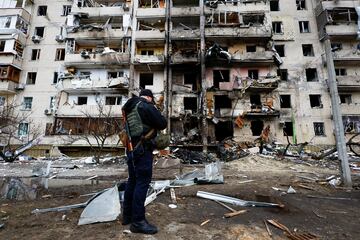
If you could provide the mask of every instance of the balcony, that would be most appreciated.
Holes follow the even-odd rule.
[[[200,16],[200,7],[172,7],[171,10],[171,16],[174,17],[194,16]]]
[[[341,104],[340,106],[342,115],[359,115],[360,104],[356,103],[352,103],[350,104]]]
[[[357,35],[358,30],[357,27],[358,15],[355,8],[358,4],[354,1],[349,1],[346,0],[342,1],[325,1],[321,2],[315,9],[316,18],[319,32],[320,40],[324,38],[328,35],[332,37],[350,38],[354,39]]]
[[[259,12],[270,11],[270,9],[269,4],[262,0],[254,0],[250,1],[238,1],[238,5],[234,5],[230,2],[226,2],[226,4],[219,2],[218,3],[216,9],[218,11],[231,11],[233,12],[241,10],[241,12],[255,12],[253,11]],[[207,13],[211,12],[213,8],[210,8],[210,2],[216,2],[214,1],[205,1],[205,12]]]
[[[171,63],[174,64],[194,63],[198,63],[200,60],[199,54],[196,53],[196,51],[191,51],[191,53],[187,54],[186,52],[184,53],[177,52],[173,55],[171,57]]]
[[[347,24],[337,25],[327,25],[325,26],[326,32],[329,36],[336,37],[355,36],[357,36],[358,28],[357,24],[351,23]]]
[[[321,1],[317,7],[317,11],[331,10],[335,8],[354,8],[354,7],[357,2],[356,0],[343,0],[339,1]]]
[[[118,77],[120,78],[115,78],[96,80],[92,80],[88,78],[81,79],[79,78],[64,78],[60,81],[58,85],[62,87],[65,91],[70,92],[70,90],[75,89],[79,90],[83,89],[100,88],[116,88],[120,87],[125,88],[128,86],[128,79],[125,77]]]
[[[11,94],[15,94],[15,91],[18,84],[14,82],[10,81],[2,80],[0,80],[0,94],[8,95]]]
[[[256,80],[254,79],[246,78],[238,79],[237,81],[233,82],[220,82],[219,85],[219,89],[225,91],[241,90],[245,89],[247,93],[248,92],[269,92],[274,91],[277,87],[278,89],[278,82],[280,81],[279,77],[260,77],[262,78]]]
[[[272,32],[271,27],[267,26],[253,27],[243,27],[235,26],[237,27],[232,27],[228,26],[230,27],[207,27],[205,30],[205,37],[216,38],[269,38],[272,36]]]
[[[98,66],[119,65],[125,65],[130,63],[130,55],[127,53],[121,53],[116,52],[112,53],[105,54],[97,53],[89,53],[83,56],[79,53],[66,54],[65,59],[65,66],[69,67],[70,66],[79,67],[90,66],[90,67],[94,65]]]
[[[122,39],[126,37],[131,37],[131,30],[129,29],[126,34],[122,29],[104,29],[103,31],[99,31],[79,30],[76,32],[70,32],[67,34],[67,38],[76,39],[74,40],[84,39],[88,39],[86,40],[93,39],[109,39],[107,38],[116,39]]]
[[[243,63],[241,62],[248,63],[270,63],[274,62],[273,56],[274,56],[273,52],[271,51],[265,51],[261,52],[253,52],[237,53],[233,55],[232,56],[232,62],[238,62]]]
[[[57,116],[60,117],[64,117],[64,116],[68,117],[72,117],[76,116],[81,117],[85,117],[84,113],[94,115],[92,116],[97,116],[99,113],[98,106],[94,105],[72,105],[74,106],[68,105],[61,105],[57,111]],[[108,112],[111,108],[111,113],[115,116],[120,116],[121,114],[121,110],[122,106],[120,105],[114,105],[110,106],[106,105],[105,107],[104,105],[104,112]]]
[[[272,110],[267,107],[260,107],[257,109],[252,109],[248,111],[245,112],[245,116],[249,118],[269,118],[278,117],[280,116],[280,112],[277,110]]]
[[[27,22],[29,22],[31,17],[31,14],[26,10],[22,8],[0,8],[0,16],[18,16],[25,20]]]
[[[200,39],[200,31],[199,29],[189,30],[179,29],[175,29],[171,31],[170,35],[171,39],[175,40],[192,39]]]
[[[151,31],[143,30],[139,30],[135,32],[136,40],[164,40],[165,42],[165,31],[155,30],[149,30]]]
[[[157,17],[164,18],[165,16],[165,8],[138,8],[136,11],[136,17],[139,18],[159,18]]]
[[[0,55],[0,61],[1,65],[9,65],[15,67],[19,69],[21,69],[23,59],[17,55],[9,53],[1,54]]]
[[[82,7],[80,8],[76,6],[74,7],[73,7],[71,12],[75,13],[79,13],[86,14],[89,18],[102,16],[103,17],[113,17],[122,16],[126,13],[128,13],[129,12],[125,12],[123,7],[121,6],[116,6],[88,7]]]
[[[342,50],[338,51],[333,52],[333,56],[335,64],[343,65],[344,64],[350,64],[354,63],[355,64],[359,64],[360,62],[360,54],[359,50]]]
[[[344,92],[348,92],[359,91],[360,89],[360,76],[354,75],[349,75],[347,76],[338,76],[336,77],[337,79],[338,90]]]
[[[164,55],[135,55],[134,63],[145,64],[163,64],[164,62]]]

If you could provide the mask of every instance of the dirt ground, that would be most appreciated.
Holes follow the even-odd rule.
[[[69,170],[64,178],[84,178],[97,174],[100,181],[71,182],[71,180],[57,180],[58,185],[49,183],[49,189],[39,188],[36,200],[26,201],[20,201],[0,200],[0,223],[6,223],[0,231],[0,239],[157,239],[162,240],[177,239],[181,240],[204,239],[220,240],[225,239],[288,239],[281,230],[269,225],[272,237],[268,233],[264,224],[265,219],[275,219],[288,227],[291,231],[312,233],[322,239],[360,239],[359,216],[360,204],[360,193],[359,189],[360,177],[353,173],[354,189],[334,188],[329,185],[313,181],[312,179],[323,179],[339,172],[335,162],[331,163],[311,161],[305,162],[252,155],[241,159],[223,164],[223,171],[225,184],[213,185],[197,185],[175,189],[177,200],[177,209],[172,209],[168,206],[171,202],[170,194],[168,190],[147,207],[147,220],[159,227],[159,233],[153,236],[122,232],[130,226],[122,226],[120,220],[114,222],[77,226],[82,209],[77,209],[66,212],[53,212],[31,215],[31,211],[37,208],[46,208],[84,202],[90,197],[81,195],[97,191],[114,185],[116,181],[125,180],[126,176],[125,166],[120,164],[84,168],[83,173],[80,169]],[[246,208],[246,213],[230,218],[224,218],[224,214],[230,211],[217,203],[212,201],[195,197],[198,190],[226,195],[242,199],[278,203],[284,204],[284,208]],[[169,169],[154,169],[154,179],[172,179],[179,174],[179,168],[175,167]],[[296,190],[296,194],[284,194],[271,188],[287,189],[290,185]],[[188,165],[183,168],[183,172],[205,167],[202,165]],[[8,166],[0,166],[0,174],[6,172],[11,175],[6,169],[16,169],[16,165]],[[331,197],[340,199],[311,198],[310,195]],[[28,177],[27,170],[31,167],[25,166],[22,173]],[[13,176],[19,176],[20,172],[13,170]],[[36,179],[27,179],[33,184]],[[204,226],[200,224],[210,219]],[[230,206],[238,210],[242,208]]]

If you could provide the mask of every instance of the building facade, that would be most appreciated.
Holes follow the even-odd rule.
[[[143,88],[152,89],[159,105],[169,119],[168,129],[174,145],[201,146],[212,146],[229,137],[239,141],[253,141],[258,138],[265,127],[269,126],[273,140],[286,144],[288,140],[294,143],[309,142],[316,144],[335,144],[324,46],[323,42],[327,37],[331,40],[344,125],[347,136],[360,131],[360,22],[360,0],[331,1],[309,0],[247,0],[225,1],[169,0],[132,0],[127,1],[77,0],[72,1],[64,0],[1,0],[0,5],[0,101],[1,105],[15,101],[19,107],[19,111],[30,115],[19,124],[18,141],[29,141],[35,129],[42,135],[41,142],[37,147],[39,155],[50,153],[55,146],[65,150],[81,148],[86,149],[89,145],[98,143],[94,132],[111,132],[102,145],[107,148],[117,146],[118,140],[116,132],[121,126],[121,108],[128,98]]]

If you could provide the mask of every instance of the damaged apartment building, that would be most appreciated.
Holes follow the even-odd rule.
[[[235,0],[231,1],[195,0],[50,0],[0,0],[0,62],[1,66],[0,105],[14,98],[21,106],[20,111],[29,111],[34,122],[39,123],[43,136],[38,153],[49,153],[54,145],[63,150],[74,148],[86,149],[88,142],[75,136],[85,135],[98,124],[96,118],[103,118],[99,113],[108,111],[115,124],[121,125],[121,108],[128,98],[145,88],[152,90],[160,107],[169,120],[167,131],[172,134],[172,144],[200,147],[214,146],[225,139],[232,138],[237,141],[253,141],[259,137],[265,127],[270,126],[271,137],[275,141],[286,144],[288,140],[294,143],[309,142],[316,144],[335,144],[325,54],[324,39],[331,39],[341,107],[347,136],[360,131],[360,18],[360,0],[331,1],[311,0]],[[18,134],[27,137],[34,125],[31,121],[20,124]],[[118,141],[115,136],[106,142],[106,147],[114,147]]]

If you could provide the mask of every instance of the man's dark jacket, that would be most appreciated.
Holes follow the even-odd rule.
[[[139,101],[143,102],[139,104],[138,108],[138,112],[140,116],[143,123],[147,125],[151,128],[155,128],[157,130],[162,130],[166,128],[167,124],[167,120],[161,115],[160,111],[156,109],[153,103],[148,102],[145,98],[139,97],[132,97],[132,98],[128,100],[125,104],[122,109],[125,111],[125,114],[129,114]],[[138,139],[132,139],[132,143],[135,144],[140,140]],[[143,133],[144,136],[147,133]]]

